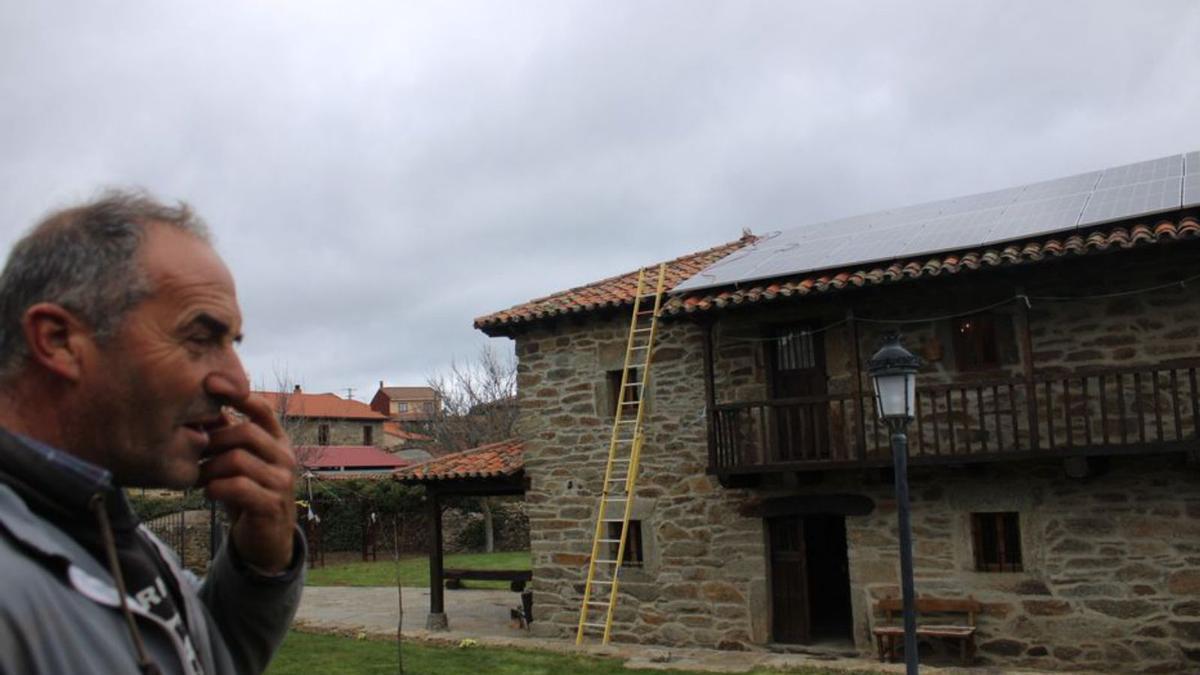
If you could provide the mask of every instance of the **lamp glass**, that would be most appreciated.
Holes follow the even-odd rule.
[[[875,376],[874,383],[878,416],[883,419],[913,419],[913,403],[915,399],[915,373],[890,373]]]

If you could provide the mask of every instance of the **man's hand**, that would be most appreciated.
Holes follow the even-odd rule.
[[[231,540],[243,561],[266,573],[282,572],[290,565],[293,554],[296,509],[294,500],[295,460],[289,440],[269,404],[253,393],[245,399],[231,403],[233,407],[249,419],[210,432],[210,458],[201,467],[199,485],[204,487],[206,496],[225,505],[232,520]]]

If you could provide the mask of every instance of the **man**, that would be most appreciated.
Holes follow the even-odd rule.
[[[0,281],[0,673],[257,673],[263,671],[284,636],[298,603],[303,579],[304,546],[294,519],[294,461],[289,443],[267,403],[252,394],[234,346],[240,339],[241,316],[231,275],[209,243],[205,227],[185,206],[169,207],[138,193],[109,192],[94,202],[50,215],[13,248]],[[128,487],[188,488],[196,485],[226,507],[232,520],[230,533],[202,585],[183,572],[174,554],[139,525],[121,490]]]

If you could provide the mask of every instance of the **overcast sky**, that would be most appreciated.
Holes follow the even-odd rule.
[[[242,354],[256,385],[285,370],[309,391],[336,391],[369,400],[379,382],[417,384],[490,341],[472,328],[472,318],[543,295],[737,238],[743,226],[759,232],[1200,149],[1200,3],[1190,0],[931,2],[565,2],[145,1],[7,2],[0,8],[0,243],[5,248],[48,209],[90,196],[102,185],[140,185],[165,198],[188,200],[207,219],[236,278],[247,327]]]

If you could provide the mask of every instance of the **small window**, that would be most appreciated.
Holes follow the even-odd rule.
[[[330,445],[330,428],[328,424],[318,424],[318,445],[325,446]]]
[[[399,402],[398,405],[398,411],[401,413],[407,413],[409,409],[409,404],[406,402]]]
[[[607,379],[609,395],[609,414],[615,416],[620,395],[622,380],[622,369],[607,371]],[[636,410],[635,403],[639,400],[641,392],[641,386],[625,386],[625,408],[622,416],[629,419]],[[629,384],[638,383],[638,368],[629,368]]]
[[[364,425],[362,437],[364,446],[368,446],[373,445],[373,427],[369,425]]]
[[[954,348],[958,369],[964,371],[985,369],[999,367],[1000,363],[995,316],[989,313],[957,318],[952,323]]]
[[[643,563],[643,547],[641,522],[637,520],[630,520],[624,556],[622,562],[623,566],[641,567]],[[608,527],[608,539],[619,540],[622,526],[621,522],[609,522]],[[614,560],[618,552],[619,543],[609,544],[610,548],[609,557]]]
[[[432,414],[434,409],[433,402],[429,401],[423,403],[423,409],[425,413]]]
[[[972,513],[972,533],[974,541],[975,567],[977,571],[988,572],[1019,572],[1023,570],[1020,530],[1018,512],[995,512],[993,513]]]

